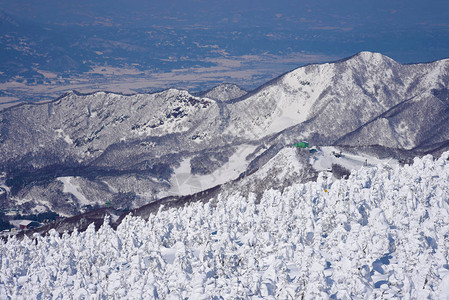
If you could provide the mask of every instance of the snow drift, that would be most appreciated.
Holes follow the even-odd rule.
[[[237,195],[223,196],[216,202],[196,203],[177,209],[162,209],[147,220],[128,216],[115,231],[106,225],[96,232],[92,226],[85,232],[60,236],[54,231],[46,237],[36,236],[32,239],[26,238],[20,241],[14,238],[0,245],[0,299],[68,299],[107,299],[208,299],[214,296],[225,299],[245,298],[258,299],[319,299],[323,298],[354,299],[403,298],[432,299],[449,297],[449,151],[436,160],[429,156],[415,159],[413,164],[402,167],[383,164],[353,172],[347,180],[333,181],[322,172],[316,182],[293,185],[282,192],[267,190],[258,204],[252,196],[244,197]]]

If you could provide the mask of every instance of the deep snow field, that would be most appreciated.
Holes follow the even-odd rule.
[[[316,182],[294,185],[281,192],[272,190],[266,191],[259,205],[255,203],[254,197],[244,198],[238,195],[224,195],[215,203],[196,203],[180,209],[161,210],[146,221],[128,216],[115,232],[110,226],[104,226],[96,233],[92,226],[85,232],[60,237],[54,232],[48,236],[19,241],[14,238],[0,245],[0,299],[234,299],[238,298],[261,299],[447,299],[449,292],[449,151],[436,161],[430,156],[415,159],[414,164],[403,166],[383,164],[354,171],[347,180],[333,180],[322,173]]]

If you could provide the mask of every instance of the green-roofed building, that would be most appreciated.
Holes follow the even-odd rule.
[[[301,142],[300,142],[292,146],[299,148],[307,148],[309,147],[309,143],[307,142],[303,142],[305,141]]]

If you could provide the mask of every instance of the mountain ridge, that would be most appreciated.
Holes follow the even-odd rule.
[[[361,52],[350,58],[331,63],[306,65],[284,74],[253,91],[235,98],[236,86],[228,85],[230,93],[225,101],[204,98],[184,90],[170,89],[155,93],[124,95],[107,92],[85,94],[70,92],[50,102],[14,106],[0,112],[0,149],[5,155],[0,158],[0,171],[6,174],[0,185],[8,190],[8,199],[0,203],[4,207],[10,207],[20,203],[25,210],[48,209],[71,215],[79,213],[84,205],[77,197],[78,191],[97,206],[108,201],[118,208],[132,208],[178,192],[180,184],[196,183],[188,187],[193,193],[225,181],[230,182],[253,166],[263,167],[283,149],[299,140],[307,140],[311,145],[324,146],[334,145],[353,148],[378,145],[407,150],[412,154],[421,153],[421,148],[444,150],[449,134],[444,117],[446,110],[439,111],[434,107],[445,108],[449,102],[447,88],[449,81],[449,59],[428,64],[402,65],[379,53]],[[402,108],[402,113],[393,114],[395,107]],[[408,98],[411,106],[400,105]],[[385,131],[382,139],[377,130]],[[307,169],[309,164],[305,161],[301,164]],[[278,181],[277,186],[281,187],[285,184]],[[295,180],[287,176],[285,181]]]

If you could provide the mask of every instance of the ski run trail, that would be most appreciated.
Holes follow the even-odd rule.
[[[196,203],[177,209],[162,209],[147,220],[128,216],[115,231],[107,224],[96,232],[92,226],[85,232],[59,235],[54,231],[44,237],[36,235],[31,239],[18,240],[14,238],[0,244],[0,299],[449,299],[449,151],[436,160],[429,156],[415,159],[413,164],[405,166],[382,164],[353,171],[348,180],[335,180],[322,173],[315,182],[293,185],[283,191],[267,190],[258,204],[252,195],[246,198],[236,194],[222,194],[218,201],[210,203]]]

